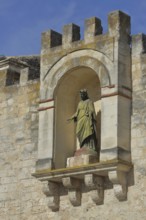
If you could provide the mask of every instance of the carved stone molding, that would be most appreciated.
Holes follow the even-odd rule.
[[[108,173],[110,181],[113,183],[114,193],[117,198],[119,201],[123,201],[127,199],[127,177],[125,172],[121,171],[111,171]]]
[[[75,206],[80,206],[81,204],[82,193],[81,192],[81,181],[77,179],[69,177],[65,177],[67,178],[63,178],[62,181],[63,184],[68,190],[69,199],[72,205]]]
[[[91,174],[86,174],[88,175],[85,175],[84,179],[86,187],[90,190],[90,195],[93,201],[98,205],[99,205],[103,204],[104,198],[104,191],[103,182],[103,178],[99,176]]]
[[[48,204],[49,208],[53,211],[58,211],[59,209],[60,198],[59,191],[59,184],[49,181],[45,181],[44,183],[43,181],[43,191],[46,196],[47,196],[48,200]]]

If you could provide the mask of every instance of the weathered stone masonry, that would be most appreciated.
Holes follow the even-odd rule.
[[[113,220],[146,219],[146,82],[145,78],[146,56],[146,37],[143,33],[131,37],[130,28],[130,17],[122,12],[116,11],[109,14],[108,21],[108,33],[102,35],[102,25],[99,18],[90,18],[85,21],[84,39],[80,41],[80,27],[74,24],[64,25],[62,34],[51,30],[42,34],[42,48],[40,56],[17,57],[3,57],[0,61],[0,178],[0,219],[9,220],[31,219],[56,220],[88,219]],[[94,101],[97,114],[100,145],[100,154],[99,163],[70,168],[66,168],[67,157],[72,157],[76,146],[76,141],[74,133],[74,124],[67,125],[66,118],[74,112],[78,101],[78,91],[84,87],[88,89],[90,97]]]

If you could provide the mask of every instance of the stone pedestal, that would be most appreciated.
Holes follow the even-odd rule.
[[[84,155],[76,156],[68,158],[67,159],[67,167],[74,167],[83,165],[87,165],[92,163],[96,163],[98,162],[98,158],[97,155],[93,155],[87,154],[89,155]]]
[[[81,148],[75,152],[74,157],[67,158],[67,167],[73,167],[77,166],[86,165],[93,163],[97,163],[99,160],[98,161],[98,156],[97,152],[93,150],[88,148],[89,147],[85,147]]]

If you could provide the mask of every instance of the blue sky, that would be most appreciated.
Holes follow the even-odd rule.
[[[146,0],[0,0],[0,25],[1,29],[0,38],[0,54],[8,56],[26,55],[39,54],[41,46],[41,33],[49,29],[52,29],[61,33],[63,25],[70,23],[74,23],[80,26],[83,33],[84,20],[94,16],[98,17],[102,20],[102,24],[105,32],[107,31],[107,15],[112,11],[117,10],[121,10],[125,12],[131,16],[132,20],[132,34],[142,33],[140,32],[146,33]]]

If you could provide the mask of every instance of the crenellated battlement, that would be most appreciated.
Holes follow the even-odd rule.
[[[63,34],[62,39],[63,47],[68,48],[66,47],[70,47],[68,46],[73,42],[80,40],[80,27],[78,25],[74,24],[67,24],[69,25],[65,25],[63,28]]]
[[[0,82],[0,86],[7,86],[18,85],[22,86],[27,84],[28,81],[32,80],[39,79],[40,75],[40,56],[20,56],[18,57],[4,57],[4,58],[0,60],[0,75],[1,79]]]
[[[131,27],[130,16],[121,11],[114,11],[110,13],[108,17],[108,30],[109,36],[116,37],[120,38],[121,40],[125,40],[127,37],[128,39],[131,33]]]
[[[144,34],[136,34],[138,35],[133,35],[132,38],[132,55],[135,56],[139,56],[139,54],[142,54],[146,52],[146,35]]]
[[[101,20],[100,19],[96,17],[91,17],[93,18],[86,19],[85,22],[85,28],[84,35],[84,39],[86,43],[92,42],[92,41],[96,35],[98,35],[102,34],[103,29],[101,24]]]
[[[59,33],[53,30],[49,30],[49,31],[42,33],[42,48],[46,48],[44,49],[50,48],[61,45],[62,43],[62,35]]]
[[[63,34],[55,32],[57,31],[51,30],[47,31],[42,34],[42,50],[46,49],[45,50],[53,48],[57,46],[62,46],[63,48],[67,48],[71,47],[72,43],[77,42],[75,41],[80,41],[80,28],[78,25],[74,24],[68,24],[64,26],[63,27]],[[108,37],[114,37],[118,39],[123,39],[121,40],[129,39],[130,33],[131,33],[130,16],[120,11],[114,11],[109,14],[108,19],[108,34],[107,32]],[[91,17],[91,18],[85,20],[84,25],[84,39],[82,40],[82,44],[84,43],[85,44],[92,43],[97,40],[98,40],[98,35],[100,35],[100,39],[101,39],[101,35],[104,36],[103,31],[102,23],[100,19],[100,18],[95,17]]]

